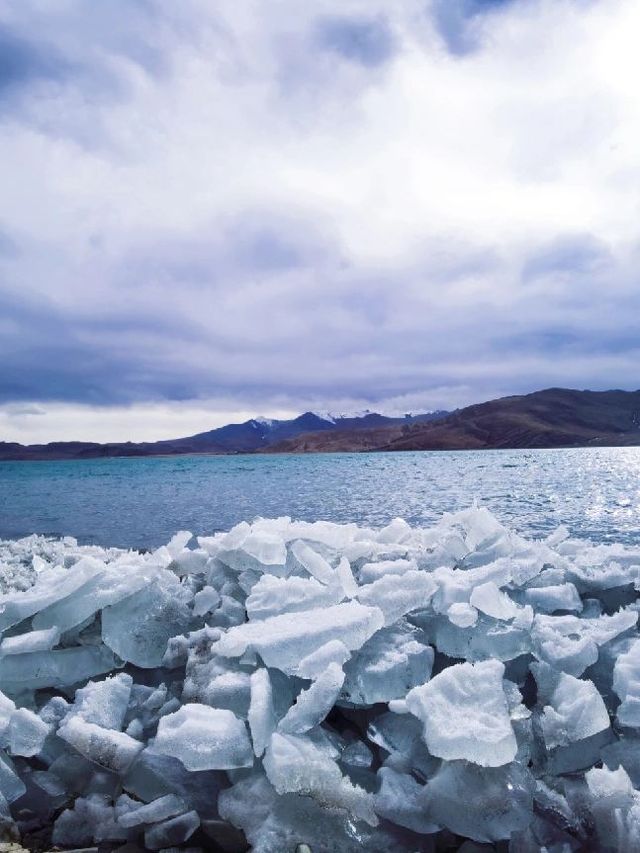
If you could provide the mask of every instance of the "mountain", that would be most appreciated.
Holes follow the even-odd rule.
[[[390,425],[374,431],[360,430],[349,433],[337,429],[328,435],[313,433],[269,446],[266,452],[325,452],[337,450],[433,450],[566,447],[601,445],[640,445],[640,391],[629,392],[617,390],[598,392],[553,388],[524,395],[507,397],[464,408],[433,421]]]
[[[335,432],[352,435],[373,430],[381,430],[380,441],[389,440],[385,428],[394,428],[400,425],[425,423],[444,416],[447,412],[436,412],[393,418],[370,412],[353,415],[335,415],[307,412],[294,419],[284,420],[257,418],[238,424],[232,424],[183,438],[151,442],[135,443],[131,442],[102,444],[90,442],[69,441],[37,445],[24,445],[13,442],[0,442],[0,460],[41,460],[190,454],[197,453],[230,454],[262,451],[274,444],[284,443],[303,434],[315,435]]]

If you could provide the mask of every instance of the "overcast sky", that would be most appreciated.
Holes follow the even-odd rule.
[[[396,412],[449,407],[554,385],[596,389],[640,387],[639,370],[640,77],[639,0],[107,0],[0,0],[0,440],[145,439],[180,436],[257,414],[287,416],[310,408]]]

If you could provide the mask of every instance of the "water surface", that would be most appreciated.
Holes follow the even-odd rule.
[[[241,520],[286,515],[309,521],[320,519],[379,526],[400,515],[413,524],[431,523],[445,512],[468,507],[475,498],[505,522],[526,535],[542,536],[564,523],[573,534],[599,541],[640,542],[640,448],[602,448],[594,449],[383,453],[267,456],[193,456],[46,462],[0,462],[0,538],[14,538],[34,533],[76,536],[80,542],[129,547],[156,547],[181,528],[203,535],[231,527]]]

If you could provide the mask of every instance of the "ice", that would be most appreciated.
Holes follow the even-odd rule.
[[[337,577],[331,579],[331,584],[327,586],[313,578],[291,577],[286,579],[264,574],[253,587],[246,601],[246,611],[251,620],[263,619],[286,613],[303,611],[338,604],[344,597],[345,593]]]
[[[161,579],[155,580],[148,586],[115,604],[105,608],[102,613],[102,639],[119,657],[140,667],[151,668],[160,666],[170,638],[187,630],[190,624],[189,598],[184,587],[180,585],[176,578],[166,573]]]
[[[27,633],[11,637],[6,637],[0,644],[0,657],[8,655],[23,654],[28,652],[43,651],[51,650],[58,642],[60,638],[60,630],[57,626],[52,628],[32,631]]]
[[[147,824],[156,823],[182,814],[188,810],[184,800],[172,793],[153,800],[149,804],[138,805],[118,818],[118,823],[123,826],[129,828]]]
[[[524,593],[525,602],[530,605],[539,613],[552,613],[558,611],[570,611],[579,612],[584,608],[575,585],[570,582],[546,587],[526,589]]]
[[[120,673],[101,682],[89,681],[86,686],[76,691],[74,704],[68,715],[77,715],[86,721],[110,729],[121,730],[129,703],[133,681],[131,675]]]
[[[193,612],[195,616],[202,616],[215,609],[220,602],[220,595],[214,587],[207,585],[194,596],[194,603]]]
[[[425,642],[423,632],[407,623],[399,622],[397,624],[379,631],[363,646],[345,666],[346,679],[342,696],[357,705],[369,705],[405,697],[409,690],[428,681],[431,675],[434,657],[433,649]]]
[[[148,829],[145,834],[145,845],[147,849],[152,850],[169,849],[174,846],[182,844],[189,839],[200,825],[200,820],[197,811],[190,811],[183,815],[156,824]]]
[[[437,587],[431,575],[425,572],[411,571],[401,575],[389,575],[362,587],[358,593],[358,600],[363,604],[373,607],[378,607],[384,615],[385,625],[392,625],[402,616],[411,611],[427,607]]]
[[[302,678],[312,679],[318,677],[321,673],[325,671],[330,664],[335,663],[341,666],[350,658],[351,653],[344,643],[339,640],[330,640],[315,651],[302,659],[297,668],[297,674]]]
[[[432,822],[426,814],[424,804],[425,786],[419,784],[410,774],[398,772],[390,767],[382,767],[378,772],[380,787],[375,798],[375,809],[378,815],[417,833],[431,834],[438,831],[440,826]]]
[[[245,724],[230,711],[225,709],[216,709],[197,703],[191,703],[183,706],[177,711],[161,718],[155,740],[152,747],[155,752],[177,758],[189,770],[227,769],[252,766],[253,762],[253,752]]]
[[[278,725],[278,731],[289,734],[303,734],[322,722],[334,705],[340,693],[344,680],[344,673],[341,667],[335,663],[331,663],[323,673],[319,675],[309,688],[301,692],[296,699],[296,703],[292,706]]]
[[[562,672],[556,672],[546,664],[534,664],[532,668],[538,687],[538,701],[542,708],[540,723],[546,748],[551,749],[585,739],[609,728],[609,716],[603,700],[592,681],[579,679]]]
[[[0,750],[0,793],[9,804],[20,798],[26,792],[26,787],[24,783],[17,773],[11,759]]]
[[[407,708],[424,723],[424,739],[432,754],[448,760],[463,759],[487,767],[498,767],[513,760],[517,750],[516,740],[511,724],[503,687],[504,665],[497,661],[486,661],[474,664],[464,663],[451,666],[422,686],[413,688],[407,695]]]
[[[450,622],[457,627],[466,628],[474,627],[478,620],[478,610],[465,602],[455,602],[449,606],[446,612]]]
[[[499,588],[492,580],[475,587],[471,594],[469,604],[477,610],[495,619],[507,620],[515,618],[519,615],[520,610],[516,604],[504,593]]]
[[[111,650],[103,646],[74,646],[74,647],[44,652],[32,652],[19,655],[11,655],[0,659],[0,682],[7,693],[17,693],[25,689],[62,688],[85,681],[90,678],[114,670],[118,665]]]
[[[37,755],[42,751],[46,739],[51,730],[49,725],[41,719],[38,715],[26,708],[19,708],[12,713],[8,729],[8,738],[9,750],[12,755],[29,757]]]
[[[569,615],[563,616],[536,615],[532,631],[535,653],[537,657],[555,667],[575,676],[580,676],[586,668],[598,661],[598,647],[635,627],[638,619],[638,612],[631,610],[621,610],[615,614],[600,616],[596,618],[581,618]]]
[[[314,578],[320,582],[326,584],[330,584],[334,581],[335,571],[327,561],[318,553],[308,545],[301,541],[297,541],[291,547],[291,552],[299,564]]]
[[[67,742],[84,757],[114,772],[120,773],[126,771],[143,748],[143,744],[123,732],[105,728],[94,723],[88,722],[79,715],[72,715],[66,719],[58,729],[58,736]]]
[[[0,690],[0,745],[2,745],[2,737],[4,733],[9,725],[11,717],[16,708],[15,703],[12,699],[8,697]]]
[[[398,518],[382,529],[261,518],[192,542],[184,530],[149,554],[36,537],[0,544],[0,823],[7,834],[39,848],[206,849],[282,853],[306,844],[315,853],[478,851],[573,853],[583,848],[627,852],[640,848],[640,546],[595,545],[559,532],[543,540],[525,540],[480,508],[448,514],[432,527],[412,527]]]
[[[308,737],[276,733],[273,734],[263,762],[269,780],[279,794],[292,793],[300,793],[312,798],[325,807],[343,809],[353,816],[375,826],[378,822],[373,807],[373,798],[361,788],[352,784],[341,772],[332,755]]]
[[[527,826],[531,820],[533,801],[533,780],[527,770],[518,764],[510,764],[500,767],[481,767],[461,761],[453,761],[443,765],[425,787],[422,801],[425,818],[462,836],[481,842],[491,842],[509,838],[514,832]]]
[[[271,735],[275,729],[277,720],[273,702],[273,691],[270,677],[266,668],[260,668],[251,675],[250,684],[251,693],[248,714],[248,719],[255,755],[259,757],[263,755]]]
[[[640,640],[636,640],[627,652],[619,656],[615,662],[613,674],[613,688],[621,701],[617,711],[617,718],[620,725],[629,727],[640,728]]]
[[[317,650],[331,639],[338,639],[350,650],[357,649],[383,625],[384,617],[377,607],[365,607],[355,601],[326,608],[306,610],[304,620],[297,614],[285,614],[258,621],[251,622],[229,629],[214,646],[213,651],[221,656],[240,657],[249,649],[260,654],[266,665],[276,667],[289,674],[295,674],[301,660]]]

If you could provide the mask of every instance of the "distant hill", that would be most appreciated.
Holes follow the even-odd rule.
[[[338,430],[326,435],[321,433],[304,434],[266,448],[266,452],[320,452],[358,450],[432,450],[571,447],[577,446],[640,445],[640,391],[629,392],[617,390],[598,392],[554,388],[519,396],[507,397],[464,408],[433,421],[389,425],[374,431],[359,430],[348,433]]]
[[[284,443],[302,434],[327,434],[338,432],[343,436],[382,430],[379,441],[387,441],[392,433],[385,433],[384,429],[429,422],[445,416],[448,412],[436,412],[393,418],[369,411],[358,415],[333,415],[307,412],[294,419],[282,420],[260,418],[252,419],[240,424],[231,424],[188,437],[154,442],[135,443],[131,442],[102,444],[89,442],[70,441],[36,445],[24,445],[13,442],[0,442],[0,461],[17,460],[43,460],[138,456],[176,455],[197,453],[220,454],[258,452],[274,444]],[[354,442],[360,447],[361,443],[354,438]]]

